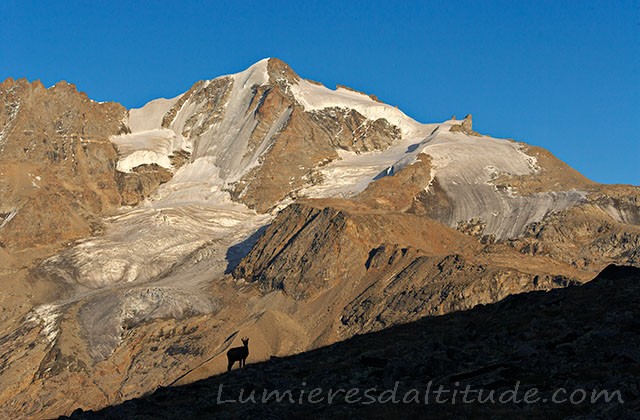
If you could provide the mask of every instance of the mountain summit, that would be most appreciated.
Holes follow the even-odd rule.
[[[0,87],[0,193],[0,278],[7,290],[0,327],[1,413],[48,417],[71,413],[75,408],[98,408],[141,395],[160,386],[190,382],[225,370],[225,353],[237,336],[251,336],[251,362],[299,352],[393,325],[497,301],[513,293],[556,288],[584,282],[611,263],[639,266],[640,232],[639,187],[597,184],[587,179],[543,149],[511,140],[493,138],[474,131],[471,117],[423,125],[373,96],[340,86],[333,90],[299,76],[280,59],[263,59],[242,72],[196,83],[176,98],[154,100],[139,109],[127,110],[115,103],[95,103],[66,82],[47,89],[38,82],[8,79]]]

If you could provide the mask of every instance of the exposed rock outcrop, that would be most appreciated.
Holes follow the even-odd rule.
[[[450,132],[461,132],[471,136],[480,136],[482,135],[472,129],[472,115],[468,113],[463,120],[461,120],[460,124],[455,124],[450,127]],[[455,117],[451,119],[455,120]]]
[[[550,215],[541,222],[529,225],[523,236],[507,242],[523,253],[533,255],[546,255],[558,260],[564,261],[576,267],[599,267],[614,262],[614,263],[640,266],[640,226],[623,223],[615,220],[597,206],[586,205]]]
[[[347,200],[327,200],[293,204],[283,210],[236,269],[236,276],[258,282],[264,290],[281,290],[297,299],[309,298],[330,288],[337,287],[355,288],[367,273],[367,262],[372,251],[384,243],[396,243],[421,249],[423,253],[446,254],[476,247],[473,240],[438,223],[409,214],[380,212],[361,204],[353,204]]]
[[[61,82],[47,89],[39,82],[30,83],[23,79],[18,80],[8,79],[0,85],[1,108],[0,112],[0,193],[2,197],[0,213],[13,215],[4,219],[0,232],[0,242],[11,252],[38,246],[52,246],[86,236],[97,230],[100,223],[99,217],[116,209],[121,202],[115,178],[117,154],[108,137],[128,130],[124,122],[126,110],[116,103],[97,103],[76,90],[75,86]]]
[[[400,129],[394,126],[384,119],[379,119],[372,122],[355,110],[335,107],[311,112],[312,120],[329,133],[331,144],[335,147],[351,151],[360,152],[366,152],[386,149],[395,141],[401,137]]]
[[[122,197],[121,201],[122,205],[133,206],[139,203],[147,197],[161,185],[172,178],[172,172],[155,164],[149,165],[142,165],[133,169],[132,173],[116,172],[116,181],[118,185],[118,189]]]

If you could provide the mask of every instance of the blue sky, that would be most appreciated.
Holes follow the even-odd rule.
[[[470,113],[474,114],[474,128],[485,134],[512,138],[546,148],[590,178],[599,182],[640,184],[640,1],[466,1],[288,1],[179,1],[65,1],[54,2],[1,0],[0,4],[0,77],[39,79],[47,85],[66,79],[97,101],[113,100],[135,108],[156,97],[172,97],[187,90],[195,81],[239,71],[264,57],[280,57],[302,76],[334,87],[338,82],[375,95],[422,122],[435,122]]]

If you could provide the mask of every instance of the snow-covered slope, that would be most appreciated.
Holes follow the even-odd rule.
[[[335,91],[321,85],[301,79],[290,85],[291,91],[298,102],[304,107],[305,111],[319,110],[336,107],[355,110],[371,120],[384,119],[401,129],[404,138],[419,137],[424,134],[423,125],[410,118],[397,108],[378,101],[365,94],[339,86]]]
[[[479,219],[486,223],[485,234],[493,234],[499,239],[517,237],[529,223],[540,221],[549,214],[584,202],[586,192],[577,190],[542,192],[525,196],[516,195],[511,189],[499,189],[494,182],[500,175],[518,176],[535,176],[539,170],[535,158],[526,154],[521,143],[484,136],[480,138],[460,132],[450,132],[450,128],[455,122],[448,121],[439,125],[430,125],[435,131],[424,139],[406,139],[384,152],[361,154],[343,152],[341,160],[331,163],[320,170],[325,180],[323,184],[307,188],[302,192],[309,197],[320,197],[331,195],[350,197],[364,190],[370,182],[381,176],[390,175],[415,162],[418,154],[425,154],[432,157],[432,179],[436,179],[453,203],[453,213],[440,221],[455,228],[459,222]]]
[[[176,144],[177,137],[173,131],[164,129],[153,129],[114,137],[110,140],[115,144],[119,154],[117,169],[122,172],[131,172],[132,169],[143,164],[156,164],[168,169],[172,167],[169,156],[177,149]]]
[[[161,127],[164,116],[175,104],[179,100],[182,95],[180,95],[170,99],[161,98],[151,101],[141,108],[129,110],[129,116],[128,123],[132,132],[142,132],[156,129]]]

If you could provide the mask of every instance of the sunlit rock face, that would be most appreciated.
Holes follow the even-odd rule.
[[[40,82],[30,83],[23,79],[18,80],[8,79],[0,85],[0,188],[1,240],[4,247],[15,252],[36,246],[50,246],[88,235],[98,228],[99,216],[110,213],[120,205],[120,197],[114,177],[117,155],[109,137],[127,131],[125,122],[126,110],[116,103],[96,103],[64,81],[46,89]]]

